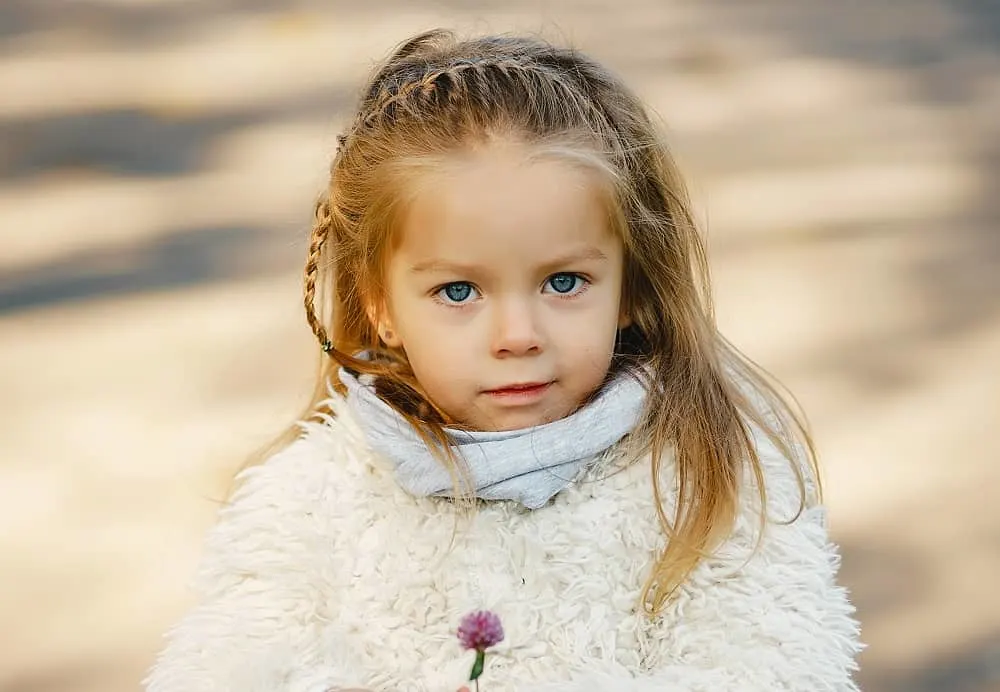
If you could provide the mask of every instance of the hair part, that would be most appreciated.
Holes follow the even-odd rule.
[[[377,378],[380,395],[412,424],[452,473],[461,502],[473,503],[471,482],[450,448],[443,414],[425,394],[402,353],[382,343],[370,314],[383,298],[382,271],[406,201],[404,192],[421,167],[429,171],[434,161],[501,140],[525,143],[541,156],[552,156],[597,170],[610,185],[613,223],[625,248],[623,303],[632,323],[621,332],[610,376],[628,368],[647,379],[648,402],[644,417],[629,443],[636,457],[649,454],[657,511],[666,539],[643,588],[642,603],[649,614],[658,613],[691,572],[733,530],[748,472],[759,497],[761,532],[767,519],[765,473],[750,431],[757,427],[777,446],[797,474],[802,508],[819,497],[819,475],[811,438],[800,413],[764,372],[723,338],[715,324],[706,254],[681,177],[659,132],[640,101],[611,73],[582,54],[529,38],[490,36],[462,41],[447,31],[430,31],[404,42],[374,73],[361,96],[357,111],[334,156],[328,188],[318,201],[305,270],[304,305],[308,322],[325,353],[310,413],[331,413],[325,406],[328,382],[343,391],[336,374],[341,367]],[[662,459],[672,451],[677,478],[663,479]],[[668,512],[663,488],[674,488],[676,505]]]

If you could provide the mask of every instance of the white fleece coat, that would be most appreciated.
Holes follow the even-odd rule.
[[[481,682],[483,692],[680,692],[857,690],[851,676],[859,647],[857,627],[845,591],[835,583],[839,555],[827,536],[822,508],[807,509],[794,523],[770,522],[755,554],[759,512],[750,487],[731,538],[714,557],[703,562],[661,615],[652,621],[636,606],[647,571],[664,540],[656,517],[648,459],[627,466],[610,453],[585,480],[563,491],[545,508],[529,512],[510,502],[490,503],[456,532],[455,506],[447,499],[411,497],[399,488],[386,461],[373,455],[344,401],[334,399],[336,418],[306,424],[303,436],[263,465],[247,471],[243,486],[209,535],[197,585],[201,603],[168,634],[168,643],[145,682],[148,692],[317,692],[354,686],[380,691],[453,692],[467,679],[474,655],[461,649],[454,632],[463,614],[487,607],[501,616],[507,639],[488,656]],[[798,508],[798,488],[792,470],[769,443],[758,441],[766,469],[770,516],[790,519]],[[672,478],[671,465],[664,463],[664,478]]]

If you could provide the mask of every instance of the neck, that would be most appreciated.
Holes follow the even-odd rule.
[[[645,403],[645,389],[634,376],[623,374],[607,384],[587,403],[571,415],[548,424],[518,430],[494,432],[446,428],[456,456],[466,467],[477,497],[486,500],[513,500],[532,510],[543,506],[558,493],[575,482],[600,456],[634,429],[642,414]],[[342,369],[339,376],[348,391],[347,400],[373,450],[393,464],[397,480],[404,489],[417,496],[455,496],[453,476],[443,462],[429,450],[416,430],[393,408],[378,396],[375,385],[369,378],[359,378]]]

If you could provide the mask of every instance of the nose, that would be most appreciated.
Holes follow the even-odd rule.
[[[541,352],[544,346],[544,339],[538,318],[529,301],[518,299],[499,300],[494,304],[495,309],[492,340],[492,352],[497,357],[523,356]]]

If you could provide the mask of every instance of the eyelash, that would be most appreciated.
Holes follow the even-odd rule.
[[[464,286],[469,286],[472,291],[479,293],[479,289],[470,282],[464,281],[456,281],[443,284],[433,289],[431,295],[434,299],[446,307],[457,308],[463,308],[470,305],[472,301],[452,302],[444,296],[444,292],[450,287],[459,285]],[[573,299],[579,296],[589,288],[591,281],[584,275],[573,272],[559,272],[548,277],[545,281],[545,285],[549,285],[555,277],[572,277],[581,283],[571,292],[561,293],[555,290],[554,295],[566,300]]]

